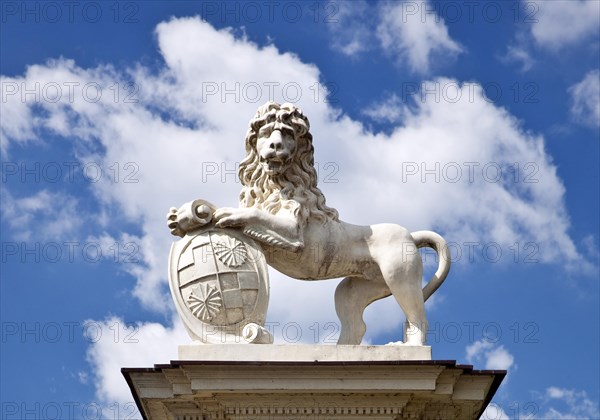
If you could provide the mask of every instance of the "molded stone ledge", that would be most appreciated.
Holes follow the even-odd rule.
[[[179,346],[179,360],[225,361],[292,362],[344,362],[367,361],[390,361],[405,360],[409,361],[432,360],[431,346],[411,346],[397,345],[375,346],[349,345],[274,345],[262,344],[258,345],[250,344],[192,344]]]

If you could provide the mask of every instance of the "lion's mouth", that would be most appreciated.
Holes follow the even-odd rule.
[[[277,159],[262,159],[261,157],[261,164],[265,172],[269,173],[270,174],[278,174],[282,172],[285,168],[285,163],[283,160]]]

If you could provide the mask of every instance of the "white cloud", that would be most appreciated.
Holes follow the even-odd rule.
[[[508,369],[513,366],[514,358],[505,348],[501,346],[491,351],[487,354],[486,369]]]
[[[587,73],[585,77],[579,82],[569,88],[572,103],[571,110],[571,114],[574,120],[591,127],[600,127],[600,70],[596,69]]]
[[[16,107],[16,114],[35,113],[35,117],[26,120],[29,125],[3,118],[2,127],[8,150],[18,129],[63,135],[77,144],[80,159],[92,158],[106,168],[115,162],[134,162],[139,169],[136,183],[115,183],[103,178],[91,187],[100,204],[99,212],[106,211],[140,227],[139,240],[142,262],[131,270],[137,282],[133,293],[146,309],[165,312],[167,257],[172,239],[165,224],[167,208],[201,196],[220,206],[235,205],[240,187],[235,178],[235,164],[244,154],[242,143],[248,120],[265,100],[297,99],[311,121],[317,162],[334,164],[336,183],[321,183],[329,204],[339,209],[343,219],[354,223],[397,222],[413,230],[436,228],[452,242],[498,243],[508,253],[508,246],[533,242],[539,246],[536,258],[543,262],[578,266],[584,263],[568,234],[569,223],[564,204],[564,188],[550,157],[545,152],[543,138],[527,132],[509,112],[485,100],[480,86],[442,78],[428,82],[428,91],[439,91],[403,110],[403,120],[390,135],[374,133],[324,102],[323,91],[315,98],[320,70],[289,53],[280,53],[274,45],[262,47],[234,36],[230,30],[217,30],[195,17],[160,23],[155,31],[165,66],[154,73],[140,65],[123,74],[107,66],[83,70],[67,59],[29,67],[17,83],[79,83],[72,93],[56,102],[42,101],[36,105],[45,112],[36,114],[31,103],[25,111],[16,95],[10,96],[4,108]],[[283,326],[296,322],[302,327],[302,342],[322,341],[333,332],[326,323],[336,320],[333,304],[334,281],[309,283],[294,281],[272,271],[269,319]],[[109,373],[131,362],[148,365],[166,356],[166,352],[147,345],[143,358],[138,355],[140,347],[101,342],[91,348],[90,358],[98,376],[98,393],[107,399],[116,398],[122,378]],[[454,52],[458,47],[448,38],[445,26],[432,22],[417,30],[414,22],[406,25],[408,39],[425,33],[424,55],[415,54],[415,69],[427,65],[434,43]],[[109,97],[97,102],[89,101],[81,89],[87,83],[98,83],[107,92],[114,83],[124,84],[129,78],[135,82],[137,103]],[[376,321],[368,331],[367,341],[388,327],[398,325],[402,317],[392,299],[367,319]],[[140,325],[140,333],[148,340],[188,342],[179,332],[156,324]],[[484,350],[487,366],[506,366],[513,363],[512,357],[502,346]],[[516,182],[512,174],[491,182],[494,168],[509,168],[517,161],[521,175]],[[437,168],[438,183],[430,176],[423,182],[421,168]],[[442,168],[460,168],[463,174],[449,183],[444,177],[455,175]],[[420,172],[409,175],[404,163],[414,164]],[[22,203],[34,221],[35,208]],[[104,243],[111,238],[99,232],[95,237]],[[534,169],[533,182],[522,182]],[[487,165],[491,169],[487,175],[481,171]]]
[[[532,245],[535,261],[548,262],[558,257],[574,268],[582,258],[567,233],[568,223],[563,204],[564,188],[549,157],[545,154],[541,137],[525,132],[518,121],[504,110],[485,100],[480,86],[441,78],[427,83],[422,90],[424,96],[416,95],[414,109],[408,110],[402,126],[395,129],[390,136],[375,135],[365,148],[347,141],[344,149],[356,151],[356,156],[352,156],[354,176],[345,179],[355,190],[368,191],[367,198],[380,221],[399,213],[405,225],[414,230],[421,226],[436,226],[442,229],[450,240],[463,244],[468,241],[477,241],[480,254],[483,247],[493,244],[502,248],[502,255],[506,258],[509,244]],[[355,207],[357,211],[351,214],[353,222],[362,223],[368,219]],[[357,132],[345,138],[366,138],[365,134]],[[463,262],[469,250],[462,246]],[[399,197],[390,207],[390,197]],[[393,183],[381,183],[385,180],[397,180]],[[459,207],[444,203],[461,203]]]
[[[19,81],[14,78],[3,76],[0,76],[0,93],[2,104],[2,118],[3,122],[0,127],[0,153],[7,157],[9,138],[11,142],[18,142],[24,144],[36,138],[31,122],[33,119],[31,109],[26,102],[20,99],[21,86]],[[11,97],[10,106],[4,106],[8,101]]]
[[[497,344],[485,339],[482,339],[467,346],[466,351],[466,358],[468,363],[480,365],[483,364],[485,369],[494,370],[510,370],[514,364],[514,356],[502,345]]]
[[[507,51],[505,55],[500,57],[500,60],[505,63],[515,63],[521,65],[520,71],[524,73],[530,70],[534,65],[535,61],[525,47],[521,46],[510,45],[507,47]]]
[[[533,4],[537,9],[531,18],[538,22],[532,24],[532,34],[537,44],[543,47],[555,50],[578,43],[597,35],[600,27],[600,3],[596,0],[553,0],[537,2]]]
[[[125,403],[131,400],[131,393],[121,373],[121,367],[150,367],[157,363],[168,363],[172,360],[178,360],[177,344],[190,342],[188,336],[178,317],[174,318],[174,323],[172,327],[166,327],[158,323],[128,323],[117,317],[112,317],[102,321],[87,320],[85,324],[91,326],[85,330],[90,334],[89,340],[93,342],[87,353],[87,359],[93,368],[98,398],[104,403]]]
[[[80,383],[85,384],[87,384],[89,379],[89,377],[88,373],[83,371],[79,371],[77,374],[78,379]]]
[[[336,51],[353,58],[359,57],[364,53],[374,48],[377,44],[400,65],[408,61],[408,66],[412,71],[420,73],[428,73],[432,58],[439,58],[444,54],[453,56],[463,51],[462,47],[449,37],[447,28],[442,18],[425,11],[432,10],[428,1],[409,2],[405,1],[383,3],[377,7],[362,0],[348,2],[341,2],[336,5],[335,22],[328,25],[331,36],[331,47]]]
[[[328,28],[331,34],[331,47],[335,50],[351,57],[356,57],[368,50],[372,43],[373,39],[372,32],[369,27],[375,20],[373,13],[374,9],[364,0],[358,0],[356,1],[335,3],[336,13],[331,19],[335,19],[335,22],[328,23]]]
[[[543,410],[538,417],[541,419],[555,420],[578,419],[584,420],[587,419],[596,419],[600,418],[600,411],[598,401],[591,400],[584,390],[569,389],[553,386],[546,389],[545,394],[541,396],[541,403]]]
[[[543,393],[533,392],[534,400],[529,402],[522,407],[523,418],[517,410],[516,412],[518,418],[536,419],[545,420],[594,420],[600,418],[600,413],[598,401],[591,399],[586,391],[552,386],[546,389]],[[503,408],[497,404],[491,403],[480,418],[481,420],[504,419],[514,418],[507,415]],[[515,413],[514,402],[510,404],[510,411]]]
[[[404,115],[404,107],[398,95],[393,94],[383,100],[379,101],[363,110],[363,114],[376,121],[381,122],[397,123],[401,121]]]
[[[380,21],[377,27],[377,35],[383,48],[396,59],[397,63],[401,65],[406,61],[412,71],[418,73],[427,73],[430,69],[432,57],[441,55],[454,56],[463,51],[462,47],[449,36],[447,27],[441,17],[421,12],[429,8],[428,1],[416,2],[403,2],[384,3],[380,11]]]
[[[18,241],[29,241],[33,239],[38,241],[45,240],[59,241],[76,234],[76,230],[84,222],[77,209],[77,199],[63,192],[54,192],[43,189],[34,194],[20,198],[14,198],[6,186],[1,192],[2,204],[2,217],[12,229],[12,238]]]

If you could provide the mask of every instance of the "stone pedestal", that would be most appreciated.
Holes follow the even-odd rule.
[[[428,347],[416,348],[397,346],[371,346],[207,345],[203,346],[181,346],[179,355],[186,359],[148,368],[123,368],[122,372],[128,383],[140,411],[145,419],[157,420],[310,419],[472,419],[479,418],[505,376],[505,371],[475,371],[472,366],[458,365],[455,361],[401,360],[397,356],[404,351],[414,356],[420,352],[431,354]]]

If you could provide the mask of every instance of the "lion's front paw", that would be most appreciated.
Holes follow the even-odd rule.
[[[224,207],[216,210],[213,217],[216,222],[215,226],[220,228],[233,227],[237,227],[245,225],[251,222],[254,215],[253,209],[241,208],[234,208]]]
[[[183,237],[185,234],[184,230],[180,227],[179,220],[178,209],[172,206],[166,216],[167,218],[167,225],[170,230],[171,234],[175,236]]]

